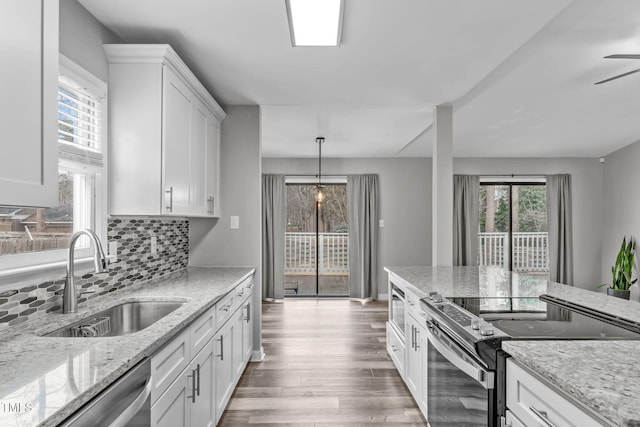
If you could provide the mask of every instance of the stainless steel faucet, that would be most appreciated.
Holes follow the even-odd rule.
[[[74,274],[74,251],[77,240],[83,235],[88,236],[93,243],[94,251],[94,265],[95,273],[103,273],[108,271],[107,261],[105,255],[98,237],[92,230],[86,229],[74,233],[70,240],[67,264],[67,273],[63,295],[62,311],[64,314],[77,312],[78,298],[81,292],[76,289]]]

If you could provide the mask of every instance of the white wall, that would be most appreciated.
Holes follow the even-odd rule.
[[[108,83],[108,63],[102,45],[108,43],[120,43],[121,41],[117,36],[108,30],[76,0],[60,0],[59,5],[59,18],[60,22],[59,47],[61,53],[103,81]]]
[[[600,270],[602,227],[602,200],[603,188],[602,167],[598,159],[580,158],[536,158],[532,159],[518,158],[455,158],[454,163],[454,174],[476,174],[480,175],[503,174],[524,174],[537,175],[567,173],[572,175],[573,230],[574,264],[574,285],[586,289],[597,290],[601,275]]]
[[[206,219],[190,219],[190,266],[252,266],[256,268],[253,311],[254,326],[254,349],[261,349],[260,310],[262,296],[261,289],[261,176],[260,108],[258,106],[228,106],[224,108],[227,113],[221,129],[221,157],[220,208],[221,216],[218,220]],[[231,215],[240,217],[240,229],[230,229],[230,219]]]
[[[605,159],[604,168],[603,225],[601,279],[602,283],[612,284],[611,267],[613,265],[624,236],[633,236],[636,241],[640,240],[640,141],[608,155]],[[636,257],[640,254],[636,246]],[[637,268],[635,274],[639,274]]]
[[[322,159],[323,175],[379,174],[380,218],[384,220],[384,228],[380,229],[379,254],[379,266],[378,293],[387,294],[387,278],[383,270],[383,266],[418,266],[431,264],[431,158],[408,158]],[[277,174],[296,175],[317,173],[317,159],[291,159],[263,158],[262,163],[262,171],[266,174]]]

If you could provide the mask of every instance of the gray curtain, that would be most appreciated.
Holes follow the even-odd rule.
[[[262,175],[262,270],[263,298],[284,299],[284,264],[286,217],[286,188],[284,175]]]
[[[349,263],[350,285],[350,298],[368,298],[377,299],[378,295],[377,283],[378,275],[378,181],[377,175],[355,175],[348,176],[347,183],[349,227]]]
[[[476,266],[478,254],[479,210],[479,202],[480,184],[479,177],[474,175],[453,175],[453,266]]]
[[[571,176],[567,174],[546,176],[547,205],[548,241],[550,280],[564,284],[573,285],[573,254]]]

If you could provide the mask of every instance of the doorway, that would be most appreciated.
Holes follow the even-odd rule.
[[[545,182],[482,182],[480,190],[480,215],[478,265],[483,266],[500,266],[510,271],[545,276],[549,275],[548,250],[548,239]]]
[[[347,206],[347,188],[346,183],[338,183],[324,184],[326,197],[322,204],[315,201],[316,183],[287,183],[286,188],[287,212],[287,223],[285,235],[285,297],[349,297],[349,236]]]

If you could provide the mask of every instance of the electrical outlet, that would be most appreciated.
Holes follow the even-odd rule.
[[[233,229],[239,229],[239,216],[231,216],[230,221],[230,228]]]
[[[381,219],[379,221],[379,228],[383,228],[384,226],[384,221],[385,220]]]
[[[151,238],[150,251],[152,255],[158,254],[157,253],[157,238],[156,236],[152,236]]]
[[[112,260],[110,260],[111,263],[116,262],[118,261],[117,257],[118,253],[118,242],[116,241],[111,241],[109,242],[108,243],[108,255],[114,257]]]

